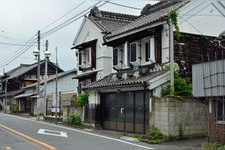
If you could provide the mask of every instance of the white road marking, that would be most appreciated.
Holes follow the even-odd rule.
[[[19,119],[21,119],[33,122],[47,125],[56,127],[68,130],[77,132],[93,136],[102,138],[110,140],[115,141],[122,143],[123,143],[134,146],[141,148],[148,149],[153,149],[153,148],[137,144],[133,143],[118,139],[105,136],[92,133],[86,132],[88,131],[83,131],[76,129],[66,127],[53,124],[52,124],[45,122],[38,121],[29,119],[27,118],[16,116],[11,115],[7,114],[3,114],[9,116],[9,117],[13,117]]]
[[[39,129],[37,133],[39,134],[48,135],[55,136],[64,137],[68,137],[67,132],[62,131],[58,131],[45,129]]]

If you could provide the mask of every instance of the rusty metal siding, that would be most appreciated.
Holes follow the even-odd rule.
[[[220,60],[218,61],[214,61],[198,64],[192,65],[192,80],[193,96],[198,97],[223,96],[225,95],[225,76],[224,72],[225,68],[225,62],[224,60]]]

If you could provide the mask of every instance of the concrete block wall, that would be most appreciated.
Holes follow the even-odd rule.
[[[70,113],[74,113],[76,115],[80,116],[82,123],[84,120],[84,108],[83,107],[75,106],[71,106],[69,107],[63,107],[63,122],[68,122],[68,118],[70,114]]]
[[[200,101],[201,100],[191,98],[187,98],[182,101],[174,98],[154,98],[152,106],[153,106],[152,110],[153,110],[150,114],[150,126],[154,125],[159,128],[163,135],[170,136],[179,136],[180,132],[179,129],[180,127],[182,131],[184,136],[202,135],[206,135],[207,133],[208,126],[207,125],[207,106]]]

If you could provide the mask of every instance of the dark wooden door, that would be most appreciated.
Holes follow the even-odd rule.
[[[145,105],[149,105],[149,98],[146,94],[146,93],[142,91],[137,91],[139,92],[132,92],[112,93],[102,94],[101,96],[102,118],[103,118],[102,125],[104,129],[105,129],[130,132],[141,133],[145,133],[146,130],[148,125],[148,111],[149,107]]]

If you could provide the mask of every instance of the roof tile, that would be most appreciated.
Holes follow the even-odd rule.
[[[182,2],[176,1],[177,2],[172,1],[168,1],[166,2],[161,2],[154,4],[156,5],[151,6],[149,10],[149,14],[140,17],[134,21],[125,26],[124,26],[118,30],[116,30],[110,34],[106,36],[106,39],[109,39],[118,35],[120,35],[124,33],[126,33],[133,30],[137,29],[161,20],[161,19],[165,19],[166,15],[167,17],[169,13],[172,8],[174,9],[179,8],[186,4],[188,2],[180,1]]]
[[[165,73],[166,71],[162,70],[164,71],[149,72],[147,75],[141,76],[128,78],[126,79],[120,78],[122,79],[113,79],[113,76],[117,74],[118,73],[111,73],[111,74],[107,76],[102,79],[92,83],[82,88],[83,89],[94,89],[106,87],[110,87],[123,86],[130,86],[141,85],[145,82],[156,77]]]

